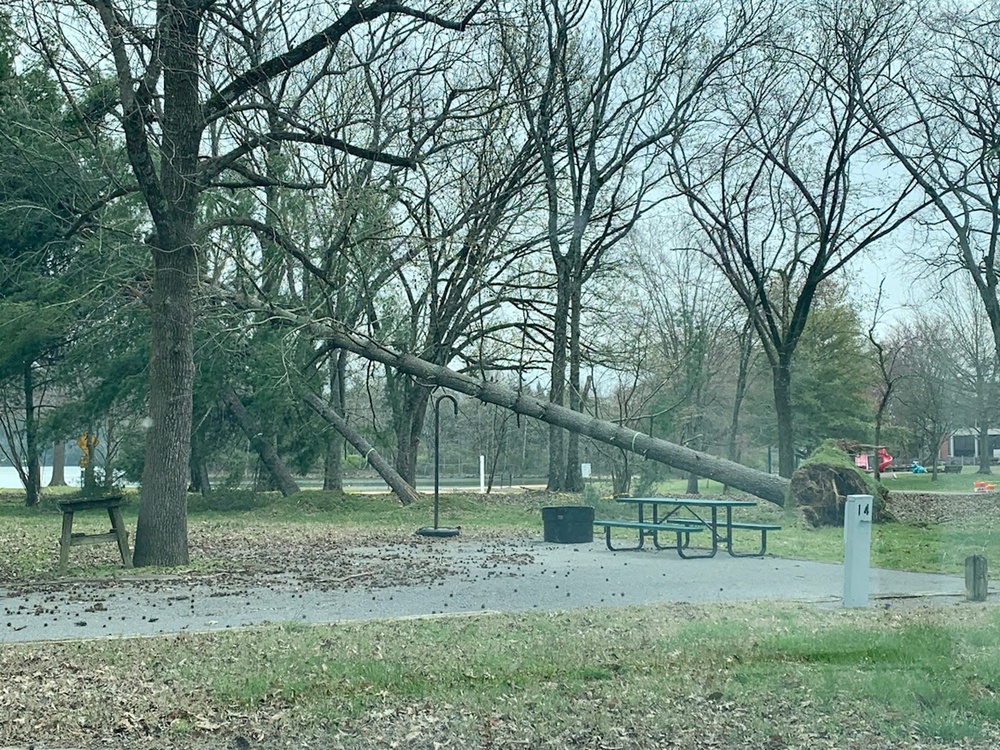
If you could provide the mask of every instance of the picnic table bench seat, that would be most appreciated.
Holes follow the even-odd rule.
[[[704,529],[687,524],[642,522],[608,519],[595,519],[594,526],[604,527],[606,544],[610,550],[618,551],[642,549],[646,535],[653,537],[654,546],[658,549],[679,549],[683,546],[687,546],[690,538],[690,534],[699,532]],[[611,528],[621,528],[634,529],[640,531],[638,545],[631,547],[613,547],[611,540]],[[657,535],[662,532],[672,533],[676,534],[676,545],[660,545]]]
[[[780,531],[781,525],[770,523],[731,521],[728,525],[729,529],[736,530],[752,530],[760,531],[761,535],[761,543],[758,551],[754,552],[737,552],[730,550],[730,555],[735,557],[748,556],[762,556],[766,553],[767,531]],[[697,519],[677,518],[671,517],[670,522],[674,524],[696,526],[703,526],[703,522]]]

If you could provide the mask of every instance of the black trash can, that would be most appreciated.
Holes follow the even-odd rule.
[[[563,544],[585,543],[593,541],[594,508],[589,506],[554,506],[542,508],[542,513],[544,541]]]

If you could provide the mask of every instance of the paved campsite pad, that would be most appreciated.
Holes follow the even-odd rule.
[[[709,560],[681,560],[673,551],[610,552],[600,543],[560,545],[524,540],[478,542],[460,539],[401,541],[391,544],[339,549],[339,567],[226,573],[209,576],[124,577],[94,581],[56,581],[37,584],[8,584],[0,590],[0,641],[6,642],[208,631],[282,622],[320,623],[497,610],[520,611],[619,606],[675,601],[697,603],[778,599],[839,603],[844,575],[840,565],[766,557],[734,559],[725,554]],[[874,605],[885,597],[931,596],[943,603],[962,601],[965,581],[955,576],[873,570],[871,584]]]

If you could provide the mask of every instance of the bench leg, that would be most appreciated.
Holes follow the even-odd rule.
[[[643,548],[645,536],[642,530],[638,528],[638,545],[631,547],[616,547],[612,545],[611,536],[611,526],[605,526],[605,537],[607,548],[613,551],[627,551],[638,550]]]
[[[734,551],[732,543],[732,533],[730,533],[730,537],[727,542],[727,546],[729,554],[734,557],[759,557],[764,555],[766,551],[767,535],[767,530],[763,529],[761,531],[761,544],[759,550],[755,552],[738,552]]]
[[[691,536],[689,532],[673,532],[677,535],[675,544],[663,545],[658,542],[658,535],[654,531],[653,539],[654,547],[658,550],[672,550],[677,551],[680,555],[680,550],[690,546],[690,540]]]
[[[107,509],[112,525],[117,537],[117,542],[122,561],[125,568],[132,568],[132,557],[128,542],[128,535],[123,520],[120,508],[116,507]]]
[[[686,559],[713,558],[717,554],[718,548],[717,544],[713,539],[713,544],[711,548],[707,550],[702,554],[691,554],[687,545],[677,547],[678,554],[681,558]]]
[[[693,548],[696,549],[703,549],[703,553],[699,554],[690,554],[690,533],[686,534],[685,544],[681,545],[680,540],[680,533],[678,533],[678,544],[677,551],[679,556],[684,559],[712,558],[717,554],[718,548],[718,537],[713,527],[708,525],[707,529],[712,536],[712,540],[711,547],[706,550],[703,548]]]
[[[61,539],[60,540],[60,552],[59,573],[64,574],[67,569],[72,536],[73,516],[73,512],[63,512]]]

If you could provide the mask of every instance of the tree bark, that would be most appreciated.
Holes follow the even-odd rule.
[[[490,403],[562,428],[567,429],[673,467],[724,483],[781,506],[785,504],[790,480],[761,472],[730,461],[662,440],[544,401],[526,396],[517,391],[498,384],[479,380],[409,354],[397,353],[364,336],[318,323],[272,307],[266,307],[274,320],[280,319],[290,325],[310,329],[346,350],[397,369],[421,380],[471,396],[485,403]],[[252,309],[260,309],[260,305],[244,297],[227,294],[228,299],[234,299]]]
[[[558,271],[557,299],[553,321],[553,355],[550,373],[550,402],[561,407],[565,402],[566,374],[567,330],[569,310],[568,298],[562,290],[567,281],[568,276],[567,265],[565,261],[554,255]],[[564,487],[566,455],[566,436],[564,430],[552,424],[549,430],[549,458],[547,490],[551,492],[563,491]]]
[[[407,483],[377,451],[338,414],[317,396],[303,387],[298,388],[299,396],[324,419],[340,432],[379,474],[393,490],[403,505],[409,505],[419,497],[411,485]]]
[[[34,401],[34,389],[33,366],[31,361],[25,361],[23,375],[25,420],[26,479],[26,506],[32,506],[37,505],[40,499],[40,464],[37,441],[37,426],[36,411]]]
[[[742,406],[748,387],[750,364],[753,346],[752,326],[749,321],[743,327],[738,369],[732,413],[729,429],[729,434],[727,456],[731,461],[738,462],[740,458],[740,452],[738,443],[739,429]],[[724,487],[725,492],[729,487]]]
[[[227,405],[271,476],[282,495],[286,497],[298,493],[300,489],[287,467],[281,459],[269,435],[265,435],[261,426],[253,416],[249,414],[239,397],[231,387],[225,395]]]
[[[195,430],[191,437],[192,442],[190,464],[190,483],[188,491],[201,494],[204,498],[211,494],[211,486],[204,446],[204,440],[199,431]]]
[[[65,443],[61,440],[56,440],[53,445],[53,458],[52,475],[48,486],[53,487],[61,487],[66,486],[65,473]]]
[[[581,361],[582,357],[580,331],[581,327],[582,279],[576,273],[571,280],[568,352],[569,358],[569,380],[568,384],[569,408],[575,411],[582,411],[581,384]],[[563,490],[569,492],[583,492],[584,484],[581,470],[579,434],[570,431],[566,436],[566,460]]]
[[[96,493],[97,489],[95,466],[95,455],[98,437],[89,426],[83,438],[85,451],[81,465],[82,473],[82,490],[85,494],[90,493]]]
[[[773,382],[773,391],[777,423],[777,439],[779,455],[779,476],[790,479],[794,471],[795,465],[793,426],[793,416],[791,400],[791,368],[786,358],[782,357],[778,365],[772,368]]]
[[[188,246],[169,252],[154,248],[155,275],[151,297],[151,347],[149,377],[149,422],[133,563],[136,567],[186,565],[189,560],[187,537],[186,495],[189,473],[194,381],[192,293],[192,279],[197,278],[197,263],[193,247]]]
[[[408,378],[404,378],[393,406],[393,423],[396,436],[396,453],[394,469],[410,487],[415,486],[418,453],[431,389]]]
[[[987,394],[987,378],[981,371],[977,374],[976,390],[978,425],[979,430],[978,437],[978,447],[979,461],[978,474],[988,475],[992,473],[991,469],[992,451],[989,430],[992,420],[992,411]]]
[[[345,447],[345,437],[338,431],[329,438],[324,464],[324,478],[323,487],[324,491],[343,492],[343,458]],[[346,369],[346,352],[337,351],[330,361],[330,385],[331,391],[330,408],[337,413],[340,417],[345,418],[345,390],[344,386]]]
[[[699,495],[699,476],[695,473],[688,473],[687,479],[686,494],[693,495]]]

